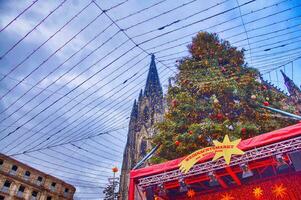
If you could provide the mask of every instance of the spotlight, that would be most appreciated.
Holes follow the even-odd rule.
[[[209,172],[208,175],[210,179],[209,181],[209,185],[211,186],[215,186],[219,185],[219,184],[215,175],[214,172]]]
[[[284,157],[282,154],[278,154],[277,156],[276,154],[277,168],[279,171],[280,171],[284,170],[288,168],[288,164],[285,162]]]
[[[240,167],[241,168],[243,173],[242,174],[242,178],[247,178],[253,176],[253,173],[249,168],[247,163],[243,163],[245,164],[241,164]]]
[[[165,196],[166,196],[166,191],[164,187],[163,183],[160,183],[158,186],[159,191],[158,194],[158,195],[162,197]]]
[[[182,192],[187,192],[188,191],[188,187],[187,187],[186,183],[185,183],[183,178],[180,178],[179,181],[180,188],[179,191]]]

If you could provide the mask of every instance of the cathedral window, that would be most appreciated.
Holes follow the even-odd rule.
[[[142,140],[141,143],[140,149],[140,153],[142,156],[146,155],[147,146],[147,142],[144,140]]]
[[[143,112],[144,120],[145,121],[149,120],[149,111],[148,107],[145,107]]]

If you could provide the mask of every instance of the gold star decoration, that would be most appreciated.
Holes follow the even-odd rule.
[[[189,189],[187,193],[187,195],[190,199],[191,198],[195,196],[195,191],[193,189]]]
[[[234,200],[234,198],[235,197],[231,196],[231,194],[226,193],[224,196],[223,194],[221,200]]]
[[[253,189],[253,193],[256,199],[257,197],[257,199],[261,197],[262,197],[263,193],[263,191],[261,187],[257,187]]]
[[[245,153],[236,146],[240,143],[241,139],[236,140],[231,142],[228,136],[229,135],[225,135],[224,139],[222,143],[216,140],[213,141],[214,145],[218,148],[221,147],[220,150],[215,152],[215,157],[214,155],[213,161],[216,160],[221,157],[225,157],[224,158],[227,164],[230,164],[230,160],[232,155],[234,154],[237,155],[241,155]],[[227,147],[229,148],[224,148]]]
[[[272,191],[278,199],[278,197],[283,198],[286,194],[286,192],[287,188],[282,185],[284,184],[279,184],[281,185],[276,185],[274,186]]]

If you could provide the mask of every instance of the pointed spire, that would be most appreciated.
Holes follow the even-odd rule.
[[[151,56],[151,61],[149,70],[148,74],[145,88],[144,93],[145,96],[157,95],[161,95],[162,93],[162,89],[159,78],[155,62],[155,57],[153,53]]]
[[[137,118],[138,114],[138,106],[136,100],[135,98],[133,106],[131,113],[131,120],[133,118]]]
[[[281,70],[280,70],[284,79],[284,82],[287,88],[289,93],[291,94],[289,95],[300,95],[301,93],[301,91],[289,77]]]
[[[139,94],[138,101],[140,102],[142,100],[143,96],[143,89],[141,89]]]

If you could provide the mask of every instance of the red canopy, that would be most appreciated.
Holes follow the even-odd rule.
[[[263,134],[258,136],[241,141],[238,147],[243,150],[247,150],[252,149],[256,147],[264,146],[284,140],[295,137],[301,135],[301,123],[298,123],[298,124],[287,127],[277,130]],[[186,157],[184,157],[177,159],[173,160],[163,163],[135,170],[132,170],[130,174],[131,182],[133,183],[135,178],[136,179],[141,177],[150,176],[156,174],[162,173],[166,171],[168,171],[179,168],[179,163]],[[202,162],[206,161],[211,158],[213,156],[209,156],[199,161],[199,163]]]

